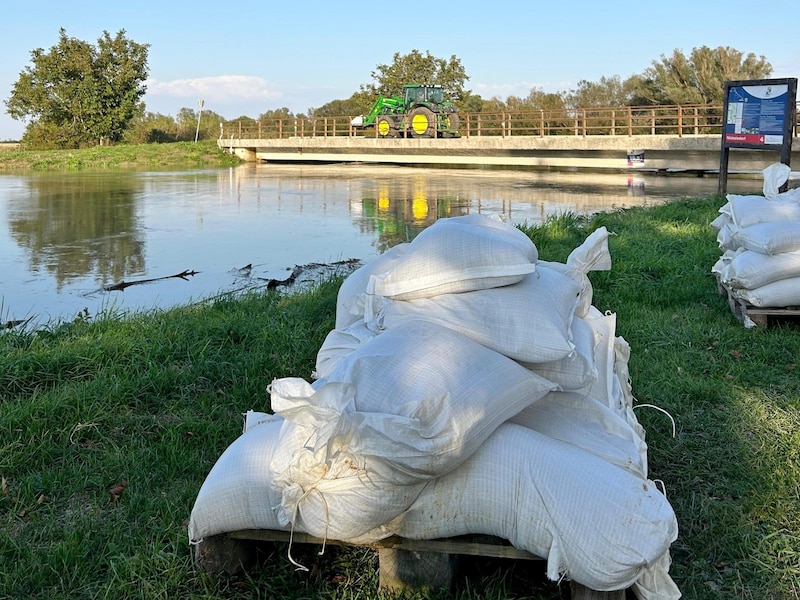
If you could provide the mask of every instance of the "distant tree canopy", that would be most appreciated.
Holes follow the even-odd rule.
[[[505,100],[498,97],[486,99],[465,89],[465,83],[469,78],[459,59],[453,55],[448,61],[414,49],[408,54],[395,53],[391,64],[379,64],[371,74],[373,82],[364,85],[348,99],[332,101],[318,108],[308,110],[315,116],[334,116],[364,114],[368,111],[378,96],[399,93],[404,83],[430,83],[442,85],[450,99],[464,112],[494,112],[508,110],[555,110],[579,108],[664,104],[722,104],[724,81],[762,79],[771,76],[772,67],[765,57],[747,54],[730,47],[711,48],[703,46],[695,49],[687,56],[677,48],[670,57],[663,56],[643,72],[623,79],[619,75],[603,76],[597,81],[580,80],[575,89],[556,92],[546,92],[539,88],[533,88],[527,97],[508,96]]]
[[[59,42],[48,51],[38,48],[31,52],[32,65],[25,68],[20,74],[6,103],[8,115],[17,120],[29,119],[22,141],[32,148],[74,148],[119,141],[132,121],[144,113],[144,104],[140,101],[146,90],[144,85],[148,72],[147,62],[149,45],[136,43],[125,36],[125,31],[121,30],[113,37],[105,30],[95,45],[68,36],[63,28],[59,31]]]
[[[217,139],[220,135],[220,124],[226,119],[211,110],[204,109],[200,111],[184,107],[179,110],[177,117],[156,113],[148,112],[132,120],[124,135],[122,141],[129,144],[162,143],[185,141],[194,141],[196,134],[201,139]]]
[[[566,104],[572,107],[578,107],[585,108],[605,106],[619,106],[628,105],[633,97],[634,80],[630,79],[624,81],[616,74],[612,77],[601,77],[597,83],[584,80],[579,81],[576,89],[567,93],[564,99]]]
[[[418,83],[440,85],[444,88],[445,96],[450,100],[456,102],[461,101],[466,93],[464,89],[465,82],[469,79],[460,60],[454,55],[448,60],[435,57],[428,52],[424,56],[418,50],[412,50],[409,54],[403,55],[399,53],[394,53],[392,65],[379,64],[371,74],[374,82],[362,86],[362,90],[373,95],[381,94],[388,95],[401,93],[403,84]]]
[[[660,61],[653,61],[652,66],[630,80],[632,93],[630,102],[636,104],[719,104],[723,102],[724,84],[725,80],[747,80],[768,78],[772,72],[772,67],[765,57],[750,53],[746,55],[742,52],[730,47],[718,47],[714,49],[703,46],[699,48],[694,48],[688,57],[681,51],[676,49],[670,57],[662,56]]]

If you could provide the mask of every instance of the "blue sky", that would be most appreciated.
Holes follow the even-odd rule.
[[[307,0],[300,2],[139,1],[41,0],[35,3],[7,2],[0,12],[0,100],[6,101],[21,71],[30,64],[30,50],[55,46],[61,26],[69,35],[95,44],[105,29],[113,35],[121,29],[135,42],[150,44],[148,91],[144,99],[148,110],[175,116],[182,107],[196,109],[201,98],[207,108],[229,119],[285,107],[298,114],[332,100],[346,98],[367,82],[378,64],[391,64],[394,53],[406,54],[415,49],[442,58],[459,57],[469,77],[466,88],[485,97],[527,96],[533,87],[552,92],[573,89],[579,81],[618,75],[624,79],[678,48],[688,55],[695,46],[727,46],[764,56],[773,64],[773,77],[800,77],[800,39],[787,16],[797,14],[797,0],[758,1],[674,0],[668,3],[583,1],[541,2],[518,0],[404,3]],[[0,105],[0,140],[18,139],[25,125],[7,116],[4,103]]]

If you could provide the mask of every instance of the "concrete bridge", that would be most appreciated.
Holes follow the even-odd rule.
[[[720,134],[671,136],[660,134],[652,135],[532,136],[475,136],[456,138],[385,138],[350,136],[292,136],[275,139],[219,138],[218,145],[247,161],[294,163],[377,163],[398,165],[447,166],[466,168],[515,168],[547,170],[636,171],[683,174],[714,175],[719,174],[721,147]],[[744,176],[760,173],[769,164],[780,161],[780,152],[766,150],[731,149],[728,170],[729,174]],[[800,164],[800,139],[793,138],[792,164],[796,170]]]

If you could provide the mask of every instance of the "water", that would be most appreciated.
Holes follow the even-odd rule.
[[[705,196],[716,192],[717,180],[648,175],[514,172],[341,165],[247,165],[231,169],[166,172],[115,172],[0,175],[0,318],[2,322],[29,319],[41,323],[73,318],[80,313],[93,315],[103,310],[130,311],[168,307],[287,278],[296,265],[370,259],[398,242],[408,241],[438,218],[474,213],[500,214],[513,223],[541,223],[547,216],[566,212],[588,214],[625,207],[653,205],[680,198]],[[759,180],[729,181],[729,193],[758,193],[762,186]],[[105,287],[147,279],[158,281],[109,292]],[[186,271],[197,273],[183,278],[172,277]]]

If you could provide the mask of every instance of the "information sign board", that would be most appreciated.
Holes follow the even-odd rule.
[[[718,190],[721,196],[726,190],[729,148],[743,148],[780,151],[782,163],[789,165],[795,117],[797,82],[796,78],[740,81],[727,81],[724,85],[724,127],[722,133],[722,147]]]

